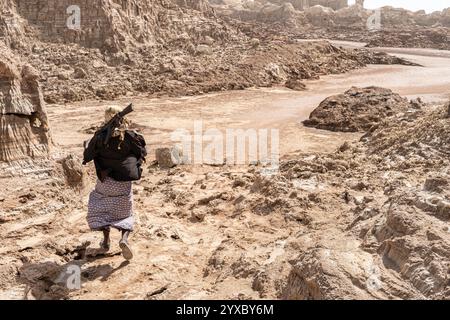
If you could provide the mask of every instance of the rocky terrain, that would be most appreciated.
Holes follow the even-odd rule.
[[[126,61],[121,67],[109,66],[103,60],[103,56],[88,54],[79,58],[81,52],[62,50],[58,45],[51,45],[38,54],[29,57],[30,62],[47,61],[40,66],[51,71],[43,71],[45,97],[47,102],[51,103],[77,101],[95,98],[109,100],[122,96],[140,93],[162,95],[194,95],[213,91],[236,90],[251,87],[269,87],[275,85],[284,85],[289,82],[315,78],[324,74],[339,73],[362,67],[369,63],[379,63],[383,61],[395,63],[408,63],[384,56],[367,55],[362,52],[354,52],[341,49],[324,42],[294,44],[280,43],[268,43],[254,47],[249,41],[242,44],[231,44],[224,50],[220,47],[199,46],[206,52],[192,54],[183,51],[166,55],[165,51],[145,54],[145,60],[138,59],[127,62],[133,66],[128,66]],[[72,63],[65,63],[55,67],[55,59],[70,62],[74,58],[79,61]]]
[[[348,40],[366,42],[369,47],[405,47],[432,48],[448,50],[450,41],[450,7],[444,10],[427,14],[425,11],[412,12],[405,9],[387,6],[380,8],[378,12],[366,9],[359,4],[350,6],[345,6],[335,1],[329,1],[321,5],[316,5],[305,7],[292,0],[276,1],[263,0],[259,1],[211,1],[218,14],[225,17],[243,21],[252,26],[247,28],[258,29],[267,27],[272,30],[276,30],[281,34],[288,34],[292,38],[302,38],[311,39],[324,38],[340,40]]]
[[[405,112],[387,118],[370,129],[359,141],[343,143],[334,153],[292,153],[284,157],[278,174],[268,176],[263,174],[263,166],[180,166],[170,169],[160,169],[157,164],[149,164],[144,179],[135,186],[135,195],[138,229],[133,236],[133,242],[139,253],[130,265],[120,259],[118,248],[106,255],[98,253],[94,234],[88,232],[84,222],[86,197],[94,180],[94,169],[87,172],[69,158],[53,165],[52,173],[44,180],[31,179],[29,185],[8,189],[2,196],[2,222],[0,231],[8,236],[4,241],[0,277],[0,290],[9,297],[34,299],[77,298],[127,298],[150,299],[181,298],[370,299],[450,299],[448,271],[450,258],[448,172],[448,140],[449,128],[448,105],[409,105],[405,103]],[[82,290],[68,290],[61,277],[70,265],[82,266]]]
[[[417,62],[370,49],[347,49],[322,41],[300,41],[307,37],[363,38],[369,33],[361,29],[369,13],[361,5],[349,7],[332,0],[339,10],[318,6],[306,8],[303,1],[190,1],[183,0],[75,1],[81,7],[81,30],[67,29],[66,8],[73,1],[39,0],[0,0],[0,183],[0,231],[2,241],[0,265],[0,299],[449,299],[450,241],[450,183],[449,162],[450,106],[447,77],[436,82],[436,71],[445,73],[448,66],[438,69],[426,59]],[[131,115],[133,129],[141,131],[149,142],[150,155],[141,181],[134,183],[136,228],[130,239],[136,257],[130,262],[124,261],[117,245],[119,233],[112,233],[112,250],[106,253],[98,249],[100,235],[89,231],[86,221],[87,198],[96,180],[94,166],[81,166],[82,145],[99,125],[106,104],[126,105],[132,100],[139,110]],[[166,165],[173,142],[167,136],[201,118],[206,126],[220,128],[279,128],[281,157],[279,168],[256,162],[245,165],[230,163]],[[448,30],[448,11],[430,14],[385,8],[382,12],[392,29],[398,23],[414,30],[416,35],[397,33],[376,41],[378,33],[371,33],[372,45],[421,46],[446,49],[443,36]],[[349,78],[372,82],[381,71],[381,82],[404,76],[401,86],[421,92],[408,92],[414,99],[378,86],[354,87]],[[81,288],[68,288],[68,276],[75,266],[81,270]],[[417,75],[430,86],[420,87],[412,83]],[[308,120],[300,115],[316,100]],[[450,58],[434,57],[435,64],[449,64]],[[417,26],[428,26],[419,32]]]
[[[152,95],[190,95],[225,90],[284,85],[295,88],[301,80],[316,78],[323,74],[340,73],[374,63],[407,63],[400,60],[363,51],[352,51],[336,48],[325,42],[309,43],[298,43],[285,36],[267,38],[264,31],[245,32],[247,27],[235,21],[228,22],[217,16],[206,1],[195,2],[154,0],[126,2],[120,7],[114,1],[82,3],[80,9],[83,19],[79,31],[67,28],[67,15],[65,11],[70,2],[40,1],[42,16],[37,14],[38,8],[23,1],[4,0],[2,4],[6,13],[1,24],[0,36],[13,53],[38,70],[45,100],[49,103],[55,103],[99,99],[110,100],[123,96],[141,93]],[[52,23],[52,28],[45,27]]]

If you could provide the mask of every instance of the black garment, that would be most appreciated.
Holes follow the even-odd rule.
[[[141,166],[144,161],[147,154],[145,140],[142,135],[137,134],[136,132],[127,130],[124,135],[124,140],[120,141],[119,137],[114,137],[110,139],[108,145],[104,146],[103,142],[106,134],[98,134],[93,137],[84,151],[84,158],[83,165],[93,160],[95,165],[98,178],[102,181],[108,176],[117,181],[132,181],[139,180],[142,174],[142,170]]]

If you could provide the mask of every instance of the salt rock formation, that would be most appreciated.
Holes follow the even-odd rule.
[[[176,0],[175,3],[182,7],[194,9],[203,12],[211,12],[211,8],[209,5],[208,0]]]
[[[450,258],[450,242],[448,225],[450,218],[450,194],[449,190],[450,178],[447,172],[448,162],[450,125],[447,104],[432,110],[424,108],[408,115],[398,115],[374,128],[364,138],[368,156],[376,161],[378,170],[385,173],[391,170],[406,172],[411,171],[422,184],[402,184],[395,180],[396,186],[385,189],[389,199],[389,205],[384,206],[367,231],[362,233],[366,248],[377,246],[382,259],[389,268],[398,272],[418,291],[426,297],[434,299],[449,299],[450,293],[448,283],[448,269]]]
[[[333,9],[329,8],[318,5],[306,9],[305,12],[307,18],[310,23],[315,26],[325,27],[329,27],[334,25],[334,17],[335,13]]]
[[[450,132],[449,109],[450,103],[426,115],[422,115],[415,120],[412,125],[406,126],[400,121],[390,123],[390,126],[381,126],[370,132],[366,136],[368,143],[370,153],[373,154],[383,155],[387,159],[393,159],[400,156],[412,160],[420,160],[435,159],[442,156],[445,156],[450,153]],[[418,148],[420,145],[428,147],[423,149]]]
[[[300,0],[303,4],[303,9],[314,6],[319,5],[330,8],[334,10],[338,10],[343,8],[348,7],[348,0]]]
[[[318,245],[318,248],[311,249],[306,252],[301,254],[292,261],[292,270],[288,278],[283,298],[291,300],[360,299],[367,299],[382,298],[382,294],[378,292],[382,285],[379,278],[381,273],[371,254],[360,249],[357,242],[352,239],[344,239],[334,244],[329,243]]]
[[[270,0],[262,1],[260,0],[260,2],[270,2],[272,3],[281,5],[287,3],[291,4],[295,9],[303,11],[304,10],[311,7],[318,5],[330,8],[334,10],[338,10],[344,8],[348,6],[348,0]]]
[[[292,1],[233,1],[224,1],[210,1],[211,3],[221,15],[228,16],[235,19],[243,21],[256,21],[268,23],[281,23],[293,26],[298,25],[303,25],[305,22],[303,13],[297,11]]]
[[[334,131],[352,132],[365,131],[369,130],[373,125],[397,113],[406,111],[409,106],[408,100],[403,98],[399,95],[394,93],[389,89],[374,87],[360,88],[354,87],[342,94],[329,97],[320,103],[320,104],[311,114],[309,119],[302,122],[307,126]]]
[[[217,38],[229,36],[227,30],[213,19],[207,20],[205,16],[214,16],[212,8],[206,0],[199,1],[195,0],[131,0],[127,1],[113,0],[74,1],[68,0],[40,0],[32,2],[24,0],[15,0],[18,13],[33,27],[39,30],[40,38],[45,41],[61,43],[76,43],[87,48],[98,48],[106,52],[115,53],[162,42],[166,43],[183,38],[194,38],[208,35]],[[71,11],[74,5],[79,7],[80,26],[73,23],[77,11]],[[193,10],[197,14],[188,14]]]
[[[442,27],[427,28],[423,27],[418,27],[413,29],[399,31],[394,28],[387,30],[382,30],[372,35],[368,42],[367,47],[402,47],[409,48],[407,47],[424,48],[433,48],[443,50],[450,50],[450,42],[447,40],[450,39],[450,29]]]
[[[372,13],[368,10],[366,10],[360,5],[355,5],[353,6],[347,7],[340,10],[336,11],[333,18],[336,24],[341,27],[352,28],[365,28],[366,26],[367,20]]]
[[[23,38],[25,34],[25,21],[17,14],[15,6],[14,0],[0,0],[0,37],[8,46],[13,47],[19,47],[23,46]]]
[[[386,6],[381,9],[381,13],[382,29],[370,35],[367,46],[372,47],[405,47],[432,48],[446,50],[450,50],[450,9],[446,9],[442,11],[438,11],[428,14],[424,10],[414,12],[403,9]]]
[[[420,11],[414,12],[401,8],[395,8],[390,6],[386,6],[381,8],[381,12],[383,24],[390,27],[395,26],[410,26],[408,27],[417,26],[437,26],[450,27],[450,8],[445,9],[441,11],[436,11],[429,14],[422,10]]]
[[[240,0],[210,0],[210,2],[217,10],[221,15],[228,15],[238,20],[247,21],[255,20],[260,22],[280,24],[280,23],[303,28],[309,25],[304,13],[308,13],[309,19],[315,25],[323,25],[322,18],[324,11],[328,21],[333,15],[334,11],[348,7],[348,0],[260,0],[256,1]]]
[[[31,158],[45,157],[49,150],[50,136],[48,123],[42,94],[38,80],[38,74],[32,67],[18,63],[14,59],[11,53],[5,46],[0,44],[0,162],[9,162]]]
[[[395,25],[413,25],[415,24],[413,12],[410,11],[406,9],[400,8],[395,8],[390,6],[386,6],[381,8],[381,13],[382,17],[381,17],[384,25],[394,26]]]
[[[274,22],[279,21],[287,21],[287,22],[291,21],[295,18],[296,12],[292,4],[288,3],[285,3],[280,6],[272,5],[268,5],[264,6],[261,12],[262,15],[260,19],[263,20],[269,20]]]
[[[441,17],[440,19],[443,26],[445,26],[450,27],[450,7],[448,8],[443,10],[440,15]]]

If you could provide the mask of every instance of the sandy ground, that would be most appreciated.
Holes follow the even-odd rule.
[[[29,298],[56,298],[55,286],[44,284],[51,272],[60,272],[65,265],[74,264],[81,266],[83,273],[83,284],[81,289],[62,294],[62,298],[81,299],[139,299],[260,298],[265,296],[256,290],[250,277],[229,277],[225,274],[216,274],[210,270],[216,263],[215,256],[223,243],[231,243],[230,248],[239,247],[261,265],[270,267],[284,251],[284,247],[294,235],[302,234],[308,239],[308,228],[302,225],[286,229],[277,216],[243,216],[230,219],[229,214],[220,213],[210,217],[203,223],[196,223],[184,216],[176,206],[168,204],[163,192],[151,192],[167,178],[175,182],[169,192],[187,193],[191,198],[200,199],[228,184],[227,176],[248,170],[240,167],[215,168],[206,166],[186,167],[171,172],[149,169],[144,180],[135,185],[137,228],[131,239],[136,253],[136,258],[129,263],[124,261],[115,245],[119,234],[113,233],[113,248],[110,254],[84,259],[75,258],[76,246],[89,240],[95,248],[101,236],[88,231],[85,220],[87,193],[94,180],[91,166],[89,185],[82,194],[56,186],[51,187],[52,180],[12,179],[1,181],[6,194],[2,196],[2,208],[9,210],[4,223],[0,224],[0,233],[8,235],[0,251],[4,261],[0,282],[0,298],[14,299]],[[137,110],[130,118],[141,127],[150,147],[152,159],[155,146],[171,145],[170,133],[180,127],[192,131],[194,121],[202,120],[205,128],[216,128],[222,131],[228,128],[276,128],[280,130],[281,155],[285,156],[297,152],[332,152],[345,141],[356,140],[361,135],[333,133],[303,127],[301,123],[324,97],[343,92],[353,86],[383,86],[411,98],[419,96],[428,101],[440,101],[449,97],[450,79],[450,53],[430,51],[426,54],[402,50],[401,55],[425,67],[389,66],[373,66],[341,75],[324,76],[320,80],[307,82],[308,91],[296,92],[282,88],[258,89],[210,94],[204,96],[163,99],[140,97],[122,99],[111,103],[124,106],[132,100]],[[68,153],[81,154],[83,141],[90,137],[83,130],[101,122],[104,107],[110,102],[99,103],[94,101],[65,105],[49,105],[48,112],[55,142],[55,157]],[[331,214],[317,217],[318,227],[336,223],[339,211]],[[18,202],[17,195],[32,193],[37,197],[25,202]],[[332,228],[323,238],[332,243],[336,230]],[[16,266],[19,270],[18,276],[12,271],[8,274],[5,266]],[[198,179],[206,188],[199,189],[196,184]],[[272,272],[287,272],[280,269]]]

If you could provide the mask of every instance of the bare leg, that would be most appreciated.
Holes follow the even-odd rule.
[[[100,247],[105,250],[108,251],[110,248],[110,230],[109,228],[105,228],[103,229],[102,230],[104,239],[103,240],[100,244]]]
[[[130,233],[130,231],[128,230],[122,230],[122,237],[119,243],[120,248],[122,249],[122,253],[123,257],[127,260],[131,260],[133,257],[133,253],[130,246],[128,242],[128,237]]]
[[[128,230],[122,230],[122,236],[121,241],[127,243],[128,243],[128,237],[130,233],[130,231]]]

